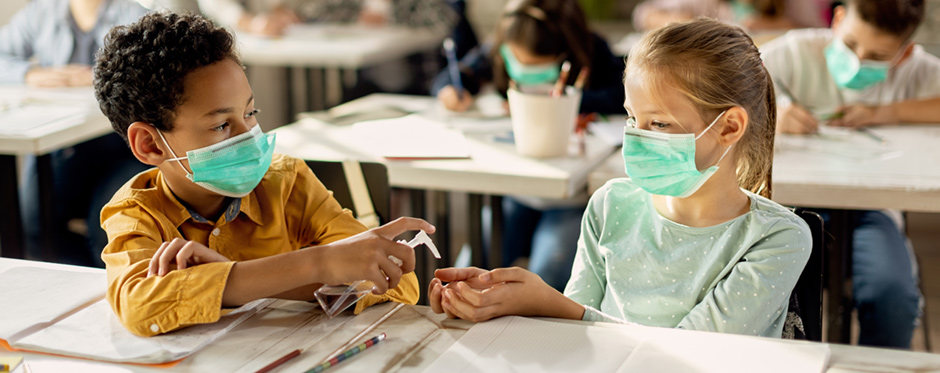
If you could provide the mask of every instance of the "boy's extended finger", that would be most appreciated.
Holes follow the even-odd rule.
[[[411,231],[424,230],[429,234],[434,233],[435,227],[426,221],[422,219],[410,217],[402,217],[375,229],[373,231],[385,238],[390,240],[399,235],[405,232]]]
[[[168,244],[168,242],[163,242],[152,257],[149,265],[147,277],[151,276],[158,273],[159,269],[159,263],[160,257]]]
[[[163,276],[170,272],[170,268],[171,262],[175,260],[176,254],[186,243],[186,241],[179,238],[174,238],[167,246],[164,251],[161,255],[159,261],[160,261],[158,275],[162,277]]]

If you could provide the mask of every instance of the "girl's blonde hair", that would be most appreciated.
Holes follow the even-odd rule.
[[[759,51],[749,36],[741,29],[705,17],[687,22],[672,24],[650,32],[634,47],[629,56],[625,74],[637,75],[646,80],[647,87],[664,87],[664,83],[687,97],[698,110],[704,122],[709,123],[724,110],[738,106],[745,109],[749,118],[746,132],[736,146],[738,186],[769,198],[771,194],[771,182],[776,113],[774,92],[772,79],[763,65]]]

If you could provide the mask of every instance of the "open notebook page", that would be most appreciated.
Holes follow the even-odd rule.
[[[195,325],[173,332],[152,337],[141,337],[133,335],[123,327],[106,301],[102,300],[78,312],[51,326],[20,339],[11,345],[16,348],[112,362],[155,363],[171,362],[185,357],[204,347],[224,334],[273,301],[269,299],[259,299],[227,314],[215,323]]]
[[[106,286],[106,275],[104,270],[75,271],[66,269],[56,269],[28,266],[8,268],[0,267],[0,294],[3,294],[3,305],[0,309],[0,338],[12,343],[23,336],[43,328],[71,313],[104,298]]]

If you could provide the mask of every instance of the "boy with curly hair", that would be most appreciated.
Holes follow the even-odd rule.
[[[392,240],[405,231],[423,229],[433,233],[434,227],[421,219],[403,218],[369,231],[337,203],[302,160],[273,154],[275,135],[262,133],[257,121],[253,95],[235,49],[232,34],[199,16],[153,13],[131,25],[113,28],[98,56],[95,71],[95,91],[101,108],[140,162],[156,167],[129,180],[102,210],[101,223],[110,239],[102,255],[108,274],[107,299],[124,326],[136,335],[149,336],[219,319],[223,307],[232,307],[268,297],[311,301],[318,286],[367,279],[375,284],[375,291],[358,302],[355,313],[372,304],[388,300],[414,304],[418,298],[413,249]]]

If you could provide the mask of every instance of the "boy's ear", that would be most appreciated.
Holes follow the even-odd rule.
[[[161,163],[167,158],[165,153],[158,144],[159,138],[157,131],[152,125],[142,122],[134,122],[128,127],[127,134],[128,142],[131,150],[136,158],[147,165],[156,166]]]
[[[719,141],[722,146],[729,146],[735,144],[745,134],[749,121],[748,113],[745,109],[739,106],[737,106],[727,110],[722,118],[723,125],[720,130],[719,135],[720,136]]]
[[[907,60],[912,56],[914,50],[915,44],[912,40],[905,48],[901,57],[898,61],[893,67],[899,66]]]
[[[835,30],[842,21],[846,15],[846,9],[844,5],[838,5],[833,10],[833,18],[831,24],[831,30]]]

